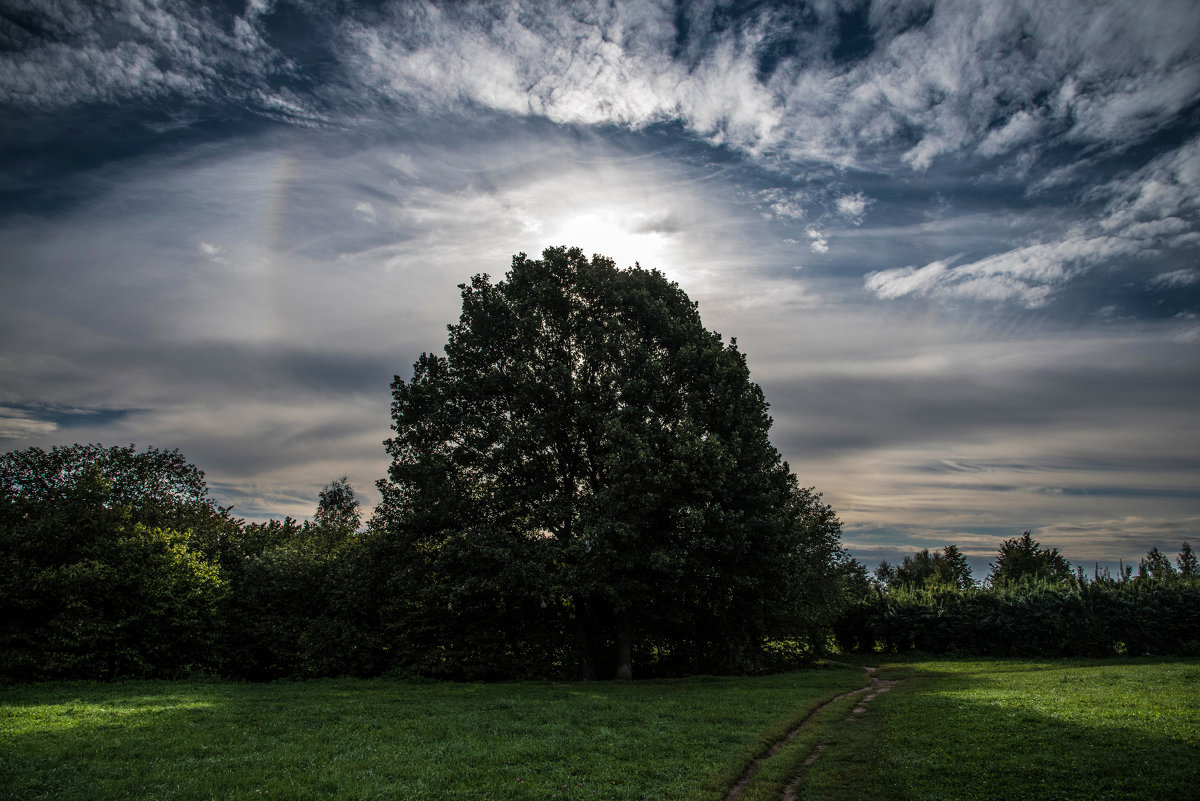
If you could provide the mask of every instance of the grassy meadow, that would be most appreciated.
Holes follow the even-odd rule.
[[[634,682],[469,684],[339,679],[268,683],[135,681],[118,683],[58,683],[7,687],[0,693],[0,799],[490,799],[722,799],[748,763],[825,698],[864,685],[862,671],[834,668],[751,678],[701,678]]]
[[[545,682],[470,684],[338,679],[256,684],[221,681],[21,684],[0,690],[0,799],[516,799],[620,799],[721,801],[750,762],[828,699],[867,684],[860,668],[832,667],[772,676],[557,684]],[[859,696],[832,702],[753,774],[739,801],[773,801],[785,796],[816,801],[918,799],[1179,799],[1196,797],[1200,776],[1200,660],[947,660],[889,657],[876,675],[900,681],[848,721]],[[804,762],[820,746],[824,748],[811,766]]]

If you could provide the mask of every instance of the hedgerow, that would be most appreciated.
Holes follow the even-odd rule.
[[[960,589],[948,585],[879,587],[847,608],[835,626],[835,635],[844,650],[864,652],[879,649],[891,651],[918,650],[936,654],[964,654],[1001,657],[1100,657],[1122,655],[1200,655],[1200,581],[1193,578],[1174,578],[1051,582],[1043,580],[1006,582],[991,586]]]

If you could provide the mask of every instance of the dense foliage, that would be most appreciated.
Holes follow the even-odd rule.
[[[966,558],[955,545],[948,545],[939,553],[932,553],[926,548],[904,558],[899,566],[893,568],[887,561],[881,562],[875,573],[877,580],[889,586],[907,586],[950,585],[963,590],[973,585],[972,573]]]
[[[1020,537],[1008,539],[1001,544],[996,561],[989,576],[989,581],[995,585],[1031,579],[1058,583],[1068,580],[1071,576],[1070,563],[1054,548],[1043,548],[1040,543],[1033,540],[1030,531],[1025,531]]]
[[[284,520],[261,524],[245,524],[208,499],[203,474],[176,451],[75,445],[9,452],[0,461],[0,675],[17,678],[104,678],[177,675],[198,671],[230,673],[253,678],[369,671],[358,665],[356,644],[343,641],[348,608],[367,599],[339,591],[358,522],[358,503],[344,477],[323,490],[313,524]]]
[[[1074,573],[1056,550],[1042,548],[1026,534],[1003,542],[991,575],[983,587],[957,586],[952,582],[907,582],[877,580],[873,586],[858,588],[858,599],[845,608],[833,630],[843,649],[864,652],[917,650],[939,654],[949,653],[988,656],[1036,656],[1040,657],[1140,655],[1200,655],[1200,581],[1190,571],[1191,547],[1185,542],[1176,567],[1154,547],[1146,556],[1136,577],[1126,572],[1116,578],[1100,571],[1088,578],[1081,570]]]
[[[790,638],[814,646],[834,608],[840,523],[814,492],[801,488],[768,440],[768,407],[739,350],[702,326],[695,303],[657,271],[618,270],[610,259],[552,247],[538,260],[518,255],[504,280],[493,284],[485,274],[462,286],[462,314],[441,355],[422,354],[409,381],[395,380],[392,411],[395,436],[386,444],[393,459],[373,526],[406,551],[414,592],[407,625],[438,642],[447,669],[470,674],[561,662],[568,651],[577,655],[583,676],[631,676],[633,663],[671,662],[677,670],[754,670],[763,663],[767,639]]]
[[[229,522],[227,515],[207,499],[202,475],[177,452],[80,445],[48,451],[33,448],[0,456],[0,663],[2,673],[21,677],[170,675],[208,664],[218,648],[222,607],[228,587],[211,555]]]

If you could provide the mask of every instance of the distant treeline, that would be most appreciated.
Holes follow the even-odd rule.
[[[965,560],[953,544],[937,554],[922,549],[896,566],[883,562],[870,578],[863,567],[855,563],[847,574],[848,602],[834,627],[835,638],[843,650],[861,652],[918,650],[940,654],[1039,657],[1146,655],[1200,655],[1200,571],[1193,548],[1186,542],[1174,562],[1154,547],[1141,560],[1135,575],[1130,565],[1114,577],[1108,570],[1094,569],[1090,576],[1081,568],[1074,569],[1054,548],[1044,548],[1027,533],[1004,542],[982,586],[975,586]]]

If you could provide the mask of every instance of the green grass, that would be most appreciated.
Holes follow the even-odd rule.
[[[1101,799],[1186,799],[1200,794],[1200,660],[948,661],[918,660],[888,664],[879,675],[906,680],[874,701],[859,721],[835,723],[827,732],[832,743],[805,775],[803,798],[835,801],[869,797],[874,801],[930,799],[1027,799],[1034,801]]]
[[[619,683],[434,684],[382,679],[269,683],[185,682],[70,683],[16,686],[0,690],[0,799],[312,799],[632,799],[720,801],[750,762],[826,699],[866,683],[858,670],[827,669],[752,678],[707,678]],[[1200,772],[1200,660],[988,661],[897,659],[881,667],[880,676],[905,679],[850,723],[846,719],[857,697],[832,703],[773,757],[762,763],[741,801],[772,801],[802,772],[801,798],[825,801],[945,799],[1119,800],[1196,798]],[[822,742],[829,746],[811,767],[802,762]]]
[[[744,789],[739,801],[774,801],[782,796],[786,788],[800,772],[806,770],[803,763],[820,746],[826,742],[831,726],[847,717],[861,696],[837,700],[823,710],[790,741],[782,746],[778,752],[762,762]]]
[[[268,683],[192,682],[58,683],[0,689],[0,799],[314,799],[640,799],[696,801],[721,799],[749,762],[827,698],[865,683],[858,670],[827,669],[751,678],[706,678],[619,683],[431,684],[382,679]]]

